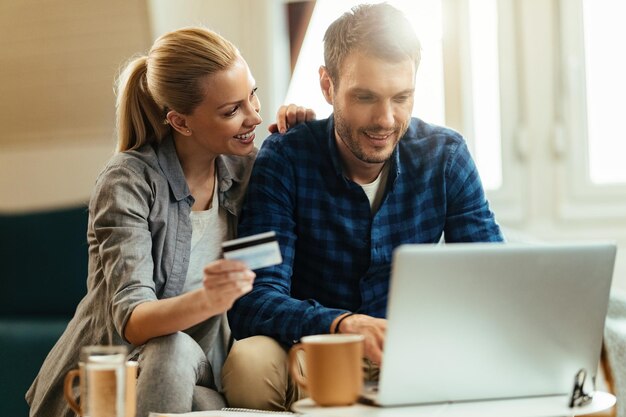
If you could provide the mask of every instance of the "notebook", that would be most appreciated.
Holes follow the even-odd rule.
[[[597,371],[616,251],[614,243],[502,244],[475,243],[439,245],[403,245],[394,251],[387,313],[388,325],[378,387],[365,391],[363,399],[384,406],[531,397],[571,394],[577,372],[583,368],[593,378]]]

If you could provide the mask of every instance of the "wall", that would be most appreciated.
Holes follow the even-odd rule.
[[[85,2],[81,0],[65,0],[58,2],[30,0],[15,2],[4,1],[0,6],[0,96],[0,123],[3,127],[0,137],[0,211],[28,210],[67,205],[87,200],[97,174],[114,149],[114,104],[113,81],[119,67],[128,57],[147,48],[150,42],[146,3],[138,0],[113,0],[105,2]]]

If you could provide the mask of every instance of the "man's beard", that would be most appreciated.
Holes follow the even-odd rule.
[[[382,149],[377,152],[368,152],[365,146],[359,141],[358,137],[359,133],[366,135],[366,132],[374,133],[377,132],[389,132],[389,130],[377,125],[370,126],[354,131],[350,125],[345,122],[341,109],[335,107],[334,112],[335,131],[344,144],[356,158],[366,163],[373,163],[371,164],[383,163],[389,159],[399,140],[404,134],[408,128],[408,124],[403,126],[394,125],[392,134],[396,135],[395,141],[392,147]],[[354,132],[357,137],[352,134]]]

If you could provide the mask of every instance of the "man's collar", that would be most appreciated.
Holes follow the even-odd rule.
[[[337,146],[335,135],[334,122],[334,116],[335,115],[331,114],[328,119],[327,128],[327,132],[328,148],[330,152],[331,161],[334,169],[337,176],[343,177],[343,171],[342,164]]]

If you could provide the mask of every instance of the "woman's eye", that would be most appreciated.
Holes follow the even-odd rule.
[[[258,87],[255,87],[251,92],[251,96],[255,96],[258,89]]]
[[[239,106],[235,106],[235,107],[231,109],[227,114],[226,112],[226,116],[231,116],[235,115],[237,111],[239,108]]]

